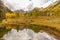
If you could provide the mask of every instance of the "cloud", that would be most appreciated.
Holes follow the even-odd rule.
[[[57,1],[58,0],[2,0],[2,1],[6,7],[12,11],[20,10],[21,9],[25,11],[29,11],[34,9],[35,7],[39,8],[43,7],[44,8]]]

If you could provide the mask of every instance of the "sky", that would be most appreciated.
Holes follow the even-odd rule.
[[[41,8],[41,7],[45,8],[51,4],[57,1],[58,0],[2,0],[2,1],[6,7],[12,11],[20,10],[29,11],[34,9],[35,8]]]

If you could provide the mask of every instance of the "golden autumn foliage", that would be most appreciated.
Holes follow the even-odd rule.
[[[6,28],[7,30],[13,28],[11,26],[7,26]]]
[[[16,17],[16,14],[7,12],[6,14],[6,18],[12,18]]]
[[[42,16],[46,16],[55,17],[60,16],[60,3],[57,3],[56,5],[45,8],[41,10],[37,8],[36,8],[33,10],[24,14],[25,13],[13,12],[15,13],[11,12],[12,13],[8,12],[6,14],[6,18],[12,18],[25,17],[35,17]]]

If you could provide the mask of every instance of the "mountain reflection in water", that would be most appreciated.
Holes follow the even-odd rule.
[[[12,29],[10,32],[9,31],[7,35],[6,33],[3,37],[4,40],[57,40],[52,36],[51,36],[44,32],[40,32],[36,33],[32,30],[30,29],[25,29],[17,31],[16,29]]]

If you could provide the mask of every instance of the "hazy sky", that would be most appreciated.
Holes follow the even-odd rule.
[[[5,6],[7,7],[12,11],[14,11],[22,9],[22,10],[27,11],[34,9],[35,7],[39,8],[43,7],[44,8],[53,3],[54,2],[58,1],[56,0],[2,0]]]

